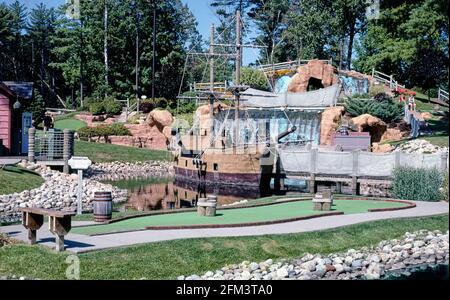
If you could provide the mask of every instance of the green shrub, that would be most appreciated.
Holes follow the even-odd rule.
[[[105,108],[103,104],[103,102],[95,102],[91,104],[90,103],[89,110],[93,115],[100,115],[105,113]]]
[[[266,77],[262,71],[251,68],[245,68],[245,67],[241,69],[241,82],[243,85],[247,85],[251,87],[251,88],[268,91],[269,90],[269,86],[268,81]]]
[[[129,130],[121,123],[115,123],[111,125],[110,125],[108,129],[109,129],[109,135],[120,136],[126,136],[131,135]]]
[[[103,101],[103,106],[105,110],[105,113],[109,115],[117,115],[121,113],[122,111],[122,105],[118,102],[113,99],[107,99]]]
[[[443,199],[447,201],[449,201],[449,173],[447,172],[444,177],[442,188]]]
[[[121,123],[117,123],[110,125],[102,125],[94,127],[83,127],[77,131],[80,138],[89,140],[96,137],[99,138],[104,137],[107,141],[109,136],[127,136],[131,135],[130,131]]]
[[[139,106],[139,110],[146,114],[149,113],[154,110],[156,106],[154,102],[151,100],[145,100],[141,102]]]
[[[396,198],[421,201],[437,201],[442,200],[442,194],[440,190],[443,180],[443,174],[437,169],[414,168],[408,167],[399,167],[394,170],[393,193]]]
[[[354,116],[358,116],[364,114],[369,114],[379,118],[385,122],[389,123],[400,119],[404,112],[403,107],[400,103],[395,102],[392,98],[385,96],[387,95],[379,94],[376,100],[366,100],[351,98],[347,99],[344,103],[344,106],[347,112]]]

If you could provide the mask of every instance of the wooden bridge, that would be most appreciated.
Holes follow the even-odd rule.
[[[315,193],[317,189],[317,182],[332,182],[336,183],[337,192],[340,192],[342,183],[351,184],[352,194],[359,194],[359,187],[361,183],[368,184],[391,184],[395,168],[400,167],[435,168],[444,172],[448,170],[448,152],[433,154],[405,153],[401,152],[385,153],[374,153],[363,151],[342,152],[334,151],[319,151],[319,149],[298,149],[278,148],[281,169],[281,173],[285,174],[286,178],[293,179],[303,180],[307,182],[311,193]]]

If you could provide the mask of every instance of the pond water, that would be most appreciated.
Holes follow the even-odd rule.
[[[244,188],[216,185],[215,186],[178,181],[166,178],[167,179],[133,179],[118,181],[102,181],[108,183],[120,188],[128,190],[128,201],[118,209],[123,210],[132,209],[142,211],[146,211],[172,209],[186,208],[195,206],[199,198],[205,198],[209,195],[213,194],[217,196],[217,200],[219,205],[234,203],[245,199],[249,200],[259,198],[260,196],[259,189],[246,187]]]
[[[449,280],[449,264],[435,264],[433,265],[422,265],[396,271],[391,272],[386,274],[381,280]]]

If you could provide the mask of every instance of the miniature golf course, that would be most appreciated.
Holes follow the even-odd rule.
[[[392,202],[372,200],[334,200],[334,204],[331,211],[314,211],[313,206],[311,201],[299,201],[254,207],[230,209],[218,209],[215,217],[210,217],[200,216],[195,212],[184,212],[138,217],[103,225],[97,225],[72,228],[72,233],[91,235],[111,233],[127,231],[142,230],[147,228],[158,229],[158,227],[166,229],[170,227],[176,228],[180,228],[192,226],[214,226],[223,227],[242,224],[244,226],[250,223],[253,225],[263,224],[269,222],[281,222],[304,217],[341,213],[345,214],[366,213],[370,210],[377,209],[404,209],[411,205],[406,202]]]

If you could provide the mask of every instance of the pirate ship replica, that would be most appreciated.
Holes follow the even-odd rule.
[[[320,115],[325,107],[335,106],[340,90],[340,84],[333,84],[325,88],[308,92],[288,92],[280,93],[260,91],[241,84],[241,71],[243,47],[258,48],[263,46],[243,45],[241,36],[242,26],[239,10],[236,14],[236,44],[221,44],[215,42],[215,28],[211,26],[211,33],[209,53],[199,54],[208,57],[210,73],[209,84],[203,84],[203,88],[195,89],[196,95],[193,97],[179,96],[179,101],[208,101],[209,105],[198,108],[193,127],[188,130],[175,129],[173,133],[175,142],[176,180],[183,182],[187,181],[211,185],[230,185],[234,189],[258,189],[262,195],[270,193],[271,180],[275,177],[275,188],[280,189],[279,180],[282,176],[277,158],[277,145],[281,143],[296,146],[303,146],[307,143],[318,145],[320,134]],[[215,82],[215,57],[226,56],[235,59],[234,84],[219,84]],[[215,53],[217,47],[235,48],[235,52],[231,54]]]

